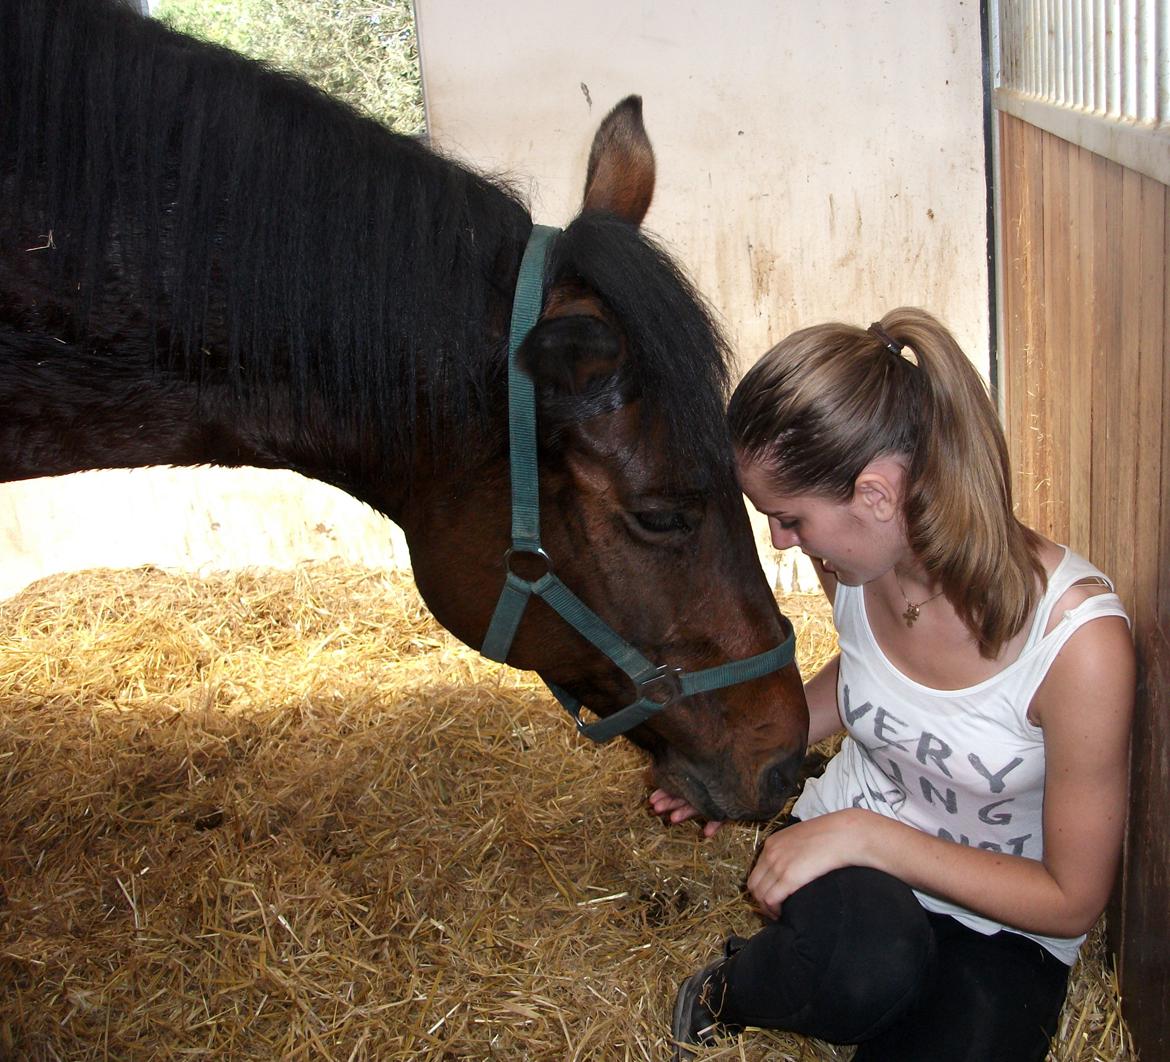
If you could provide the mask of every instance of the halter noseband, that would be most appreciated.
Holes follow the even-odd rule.
[[[589,724],[580,717],[581,702],[550,681],[547,686],[573,718],[579,732],[599,744],[626,732],[680,699],[758,678],[790,664],[794,658],[794,634],[771,650],[743,659],[690,673],[669,665],[654,665],[615,632],[556,577],[550,558],[541,546],[534,383],[517,365],[517,351],[537,320],[542,307],[544,263],[551,243],[560,229],[535,224],[525,249],[515,292],[509,336],[509,428],[512,519],[512,544],[505,554],[506,580],[482,645],[482,655],[504,663],[530,597],[537,596],[619,667],[635,685],[638,699],[613,714]],[[538,557],[546,571],[534,580],[523,577],[513,570],[513,558],[524,554]]]

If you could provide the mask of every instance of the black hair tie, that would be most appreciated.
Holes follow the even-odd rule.
[[[879,322],[874,322],[868,327],[867,331],[874,336],[893,354],[897,356],[901,356],[905,345],[889,335]]]

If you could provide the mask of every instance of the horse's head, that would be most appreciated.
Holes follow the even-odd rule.
[[[609,114],[592,145],[582,214],[556,241],[547,270],[543,314],[518,351],[518,365],[533,381],[536,393],[541,537],[554,571],[566,585],[648,660],[691,672],[752,656],[778,646],[791,632],[762,576],[722,414],[727,378],[724,347],[700,300],[664,255],[637,231],[653,192],[654,161],[642,124],[640,101],[631,97]],[[791,663],[776,673],[673,702],[627,735],[652,756],[656,782],[686,798],[710,818],[759,818],[776,812],[790,792],[804,751],[808,718],[799,674]],[[465,523],[475,541],[461,554],[468,585],[451,586],[447,551],[412,543],[416,579],[439,619],[473,644],[479,644],[504,577],[509,478],[488,462],[441,502],[446,518]],[[506,659],[516,666],[535,670],[605,717],[633,701],[633,684],[615,665],[540,601],[531,603]]]

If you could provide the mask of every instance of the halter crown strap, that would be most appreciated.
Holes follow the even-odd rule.
[[[508,381],[509,385],[509,421],[513,550],[540,551],[539,497],[534,384],[530,376],[518,368],[517,351],[537,321],[543,304],[543,277],[545,262],[552,242],[561,230],[555,227],[534,225],[523,255],[514,298],[509,335]]]
[[[639,697],[616,713],[589,724],[580,717],[581,702],[551,682],[548,687],[573,718],[580,733],[599,744],[629,730],[681,698],[755,679],[788,665],[794,659],[794,634],[774,648],[754,656],[688,674],[667,665],[655,665],[617,634],[560,580],[541,544],[540,534],[535,401],[534,382],[518,367],[517,352],[538,318],[543,301],[544,265],[551,243],[560,230],[535,224],[525,249],[518,277],[509,336],[509,435],[512,517],[512,545],[505,555],[506,579],[480,651],[490,659],[505,662],[530,597],[539,597],[621,669],[633,681]],[[533,579],[522,577],[511,568],[514,555],[526,554],[538,557],[545,567],[544,573]]]

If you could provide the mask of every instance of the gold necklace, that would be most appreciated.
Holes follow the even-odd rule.
[[[895,579],[907,608],[903,611],[902,616],[908,628],[912,628],[919,617],[921,608],[926,604],[942,595],[944,591],[940,590],[930,597],[918,603],[912,603],[906,595],[897,572],[895,568]]]

